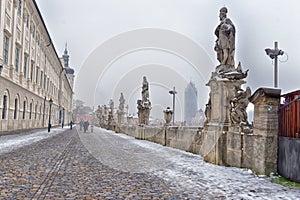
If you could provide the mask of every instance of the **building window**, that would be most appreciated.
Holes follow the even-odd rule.
[[[33,23],[32,30],[32,37],[35,38],[35,25]]]
[[[37,118],[37,113],[38,105],[36,103],[35,108],[35,121]]]
[[[49,76],[47,79],[47,92],[49,92],[49,83],[50,85]]]
[[[17,46],[16,51],[15,57],[16,55],[15,62],[15,71],[18,72],[19,70],[19,64],[20,54],[20,50]]]
[[[24,120],[25,119],[26,109],[26,101],[24,101],[23,104],[23,114],[22,119]]]
[[[43,72],[41,70],[41,73],[40,77],[41,75],[40,80],[40,86],[42,89],[43,79]]]
[[[39,70],[40,69],[36,68],[36,84],[38,84],[38,76]]]
[[[46,90],[46,86],[47,80],[46,74],[44,74],[44,90]]]
[[[30,109],[29,118],[31,121],[32,115],[32,101],[30,104]]]
[[[26,55],[24,58],[24,69],[23,70],[24,74],[24,78],[28,77],[27,76],[27,68],[28,58]]]
[[[18,107],[18,100],[16,97],[15,101],[14,112],[14,119],[16,120],[17,119]]]
[[[42,105],[40,105],[40,113],[39,111],[40,115],[39,113],[39,119],[41,119],[42,113]]]
[[[4,95],[3,98],[3,104],[2,109],[3,107],[2,112],[2,119],[6,119],[7,111],[7,102],[8,104],[7,100],[8,102],[7,95]]]
[[[18,4],[18,8],[17,12],[18,16],[21,16],[22,6],[22,0],[19,0]]]
[[[26,27],[29,28],[29,24],[30,16],[27,12],[26,21]]]
[[[33,81],[33,77],[34,67],[34,63],[31,63],[31,68],[30,77],[31,83]]]
[[[37,43],[39,47],[40,45],[40,34],[37,34]]]
[[[5,36],[4,37],[4,50],[3,54],[4,52],[3,58],[4,56],[4,63],[7,64],[8,64],[9,50],[9,37]]]

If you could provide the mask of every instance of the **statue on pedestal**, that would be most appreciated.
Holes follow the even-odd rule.
[[[145,76],[143,77],[142,90],[142,98],[141,100],[137,100],[137,107],[138,111],[139,123],[140,124],[148,125],[149,124],[149,120],[151,107],[151,103],[149,99],[149,85],[147,80]]]
[[[149,101],[149,89],[148,82],[146,76],[143,77],[142,90],[142,101],[144,102]]]
[[[114,114],[114,103],[112,99],[110,99],[109,106],[108,121],[108,125],[111,126],[115,125]]]
[[[118,117],[118,123],[120,124],[124,123],[125,107],[125,99],[123,94],[122,92],[119,100],[119,108],[117,113]]]
[[[243,79],[247,77],[248,69],[244,74],[241,67],[241,63],[239,63],[237,68],[235,68],[235,62],[234,58],[235,54],[235,37],[236,31],[235,27],[233,23],[227,16],[228,11],[226,7],[222,7],[220,10],[219,19],[220,17],[220,23],[217,27],[215,31],[215,35],[217,36],[217,40],[216,40],[214,49],[217,53],[217,58],[220,63],[221,64],[216,67],[216,72],[213,72],[212,77],[213,78],[217,76],[218,77],[223,79],[226,78],[230,80],[238,80]]]

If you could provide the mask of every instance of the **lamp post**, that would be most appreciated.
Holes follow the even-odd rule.
[[[49,101],[50,108],[49,113],[48,129],[48,132],[50,132],[51,126],[51,110],[53,101],[51,97]]]
[[[175,95],[177,94],[177,90],[176,92],[175,87],[172,88],[174,89],[168,92],[173,95],[173,127],[175,124]]]
[[[265,49],[266,54],[269,56],[270,56],[271,59],[275,59],[274,66],[274,87],[277,88],[278,86],[278,57],[279,55],[283,55],[284,53],[285,52],[279,49],[278,48],[278,43],[276,40],[274,44],[274,49],[270,49],[270,48]]]

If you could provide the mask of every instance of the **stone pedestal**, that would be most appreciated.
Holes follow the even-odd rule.
[[[230,102],[235,96],[237,88],[241,89],[241,85],[245,83],[245,81],[241,80],[233,80],[235,81],[227,80],[210,80],[208,84],[206,85],[210,87],[210,99],[211,105],[210,122],[212,123],[216,123],[224,125],[227,125],[231,123],[230,120]]]
[[[210,96],[209,102],[207,106],[206,114],[207,120],[203,132],[203,144],[200,150],[200,154],[203,156],[205,161],[216,164],[221,165],[227,165],[227,134],[233,125],[230,119],[230,114],[231,106],[230,102],[235,96],[237,90],[241,88],[241,85],[246,82],[242,80],[223,80],[211,79],[207,85],[210,87]]]

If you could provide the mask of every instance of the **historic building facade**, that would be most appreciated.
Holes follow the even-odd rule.
[[[0,131],[9,131],[21,129],[42,128],[48,126],[49,120],[52,126],[70,122],[72,118],[73,84],[74,80],[74,71],[68,65],[69,56],[66,48],[63,58],[59,58],[35,0],[0,0],[0,62]],[[50,107],[50,98],[53,102]]]

